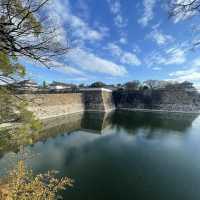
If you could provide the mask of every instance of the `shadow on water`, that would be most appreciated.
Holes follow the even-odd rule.
[[[112,122],[112,124],[117,126],[118,127],[122,127],[126,129],[129,132],[133,131],[139,128],[148,128],[154,130],[158,129],[184,132],[185,131],[190,127],[192,123],[198,116],[198,114],[192,114],[174,113],[164,112],[166,113],[156,112],[154,113],[150,112],[143,112],[123,111],[117,111],[115,115],[113,115]]]
[[[169,113],[165,113],[155,112],[156,113],[148,112],[144,112],[122,111],[116,111],[108,113],[100,112],[88,112],[75,114],[62,117],[58,118],[54,118],[45,121],[45,127],[44,135],[49,134],[55,135],[68,132],[69,133],[79,130],[87,131],[87,132],[99,134],[103,134],[103,130],[108,127],[119,128],[124,128],[127,132],[132,133],[140,128],[147,129],[151,129],[152,131],[162,129],[162,130],[171,131],[185,132],[189,128],[191,127],[192,123],[198,116],[198,114]]]
[[[44,121],[45,129],[34,145],[26,147],[35,154],[39,153],[39,157],[34,157],[29,163],[35,172],[43,172],[50,169],[60,170],[60,176],[69,176],[75,179],[75,186],[71,189],[64,191],[64,199],[83,200],[125,200],[131,200],[135,199],[140,200],[152,199],[157,200],[200,200],[200,158],[197,152],[200,152],[200,134],[198,134],[200,127],[198,115],[177,113],[157,113],[118,111],[110,113],[100,113],[90,112],[80,113],[58,118],[54,118]],[[2,166],[7,155],[5,152],[3,157],[0,161],[0,166]]]
[[[82,120],[81,129],[88,132],[93,132],[98,134],[102,134],[103,130],[112,123],[112,118],[114,114],[114,112],[107,113],[101,112],[85,112]]]
[[[119,133],[120,129],[124,129],[127,133],[132,134],[138,134],[139,130],[143,130],[141,131],[146,134],[146,138],[150,139],[155,137],[159,134],[183,134],[187,132],[187,129],[191,129],[190,128],[193,122],[198,116],[198,114],[181,113],[177,113],[163,112],[165,113],[157,112],[143,112],[123,111],[117,111],[114,116],[113,114],[112,121],[112,126],[117,128],[117,129]]]
[[[157,130],[162,129],[162,132],[175,131],[182,133],[186,132],[187,129],[190,128],[192,123],[198,116],[197,114],[170,113],[161,113],[143,112],[121,111],[115,111],[110,113],[100,112],[82,112],[64,116],[47,119],[43,120],[44,130],[38,135],[33,138],[34,142],[40,141],[44,142],[50,138],[65,134],[70,134],[74,132],[82,130],[83,131],[95,134],[103,134],[105,129],[108,127],[111,129],[115,130],[116,133],[123,129],[129,134],[137,134],[139,129],[144,129],[150,139],[152,137],[157,133]],[[4,136],[2,140],[0,136],[0,145],[2,145],[2,148],[0,148],[0,159],[4,154],[4,152],[12,151],[17,152],[19,148],[13,144],[11,145],[7,139]]]

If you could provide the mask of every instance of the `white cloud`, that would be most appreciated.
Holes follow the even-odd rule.
[[[88,1],[82,0],[77,0],[76,5],[77,11],[80,17],[86,20],[89,20],[90,16],[90,11],[89,6],[87,2]]]
[[[156,0],[143,0],[143,3],[144,9],[142,17],[138,20],[138,23],[145,27],[146,26],[148,25],[150,21],[154,18],[154,8],[156,4]]]
[[[152,67],[160,65],[177,65],[185,63],[187,59],[186,60],[187,53],[186,55],[186,50],[180,47],[171,47],[173,48],[166,49],[163,51],[157,52],[159,51],[155,51],[146,57],[145,62],[148,67]]]
[[[141,53],[141,49],[140,46],[139,46],[136,44],[131,45],[133,46],[133,52],[136,53]]]
[[[120,56],[122,53],[122,49],[117,45],[113,43],[109,43],[106,48],[107,49],[112,53],[112,55],[116,56]]]
[[[192,66],[195,67],[200,67],[200,58],[198,58],[194,60]]]
[[[121,12],[121,5],[119,1],[113,0],[115,1],[109,0],[108,1],[110,4],[110,8],[112,13],[117,14]]]
[[[109,43],[106,49],[108,49],[112,54],[114,56],[118,57],[120,61],[122,64],[135,65],[141,65],[141,61],[140,60],[136,55],[136,54],[129,52],[124,51],[117,45],[113,43]]]
[[[119,41],[121,44],[127,44],[127,39],[125,37],[121,37]]]
[[[169,49],[166,52],[166,53],[168,56],[168,57],[165,63],[166,64],[170,65],[171,64],[182,64],[186,62],[186,53],[184,49],[174,47]]]
[[[190,81],[194,82],[196,81],[200,81],[200,60],[199,58],[194,60],[193,60],[191,64],[190,63],[190,68],[188,69],[179,70],[171,73],[168,75],[170,76],[172,80],[176,80],[181,82],[186,81]]]
[[[91,40],[89,41],[101,40],[103,36],[101,33],[95,30],[91,29],[88,25],[89,24],[87,24],[78,17],[73,15],[69,16],[67,16],[69,17],[65,19],[69,21],[68,22],[72,27],[73,29],[74,27],[74,32],[73,34],[78,38],[80,38],[84,40]]]
[[[107,27],[103,25],[96,23],[97,24],[97,28],[103,36],[104,37],[109,36],[110,32],[110,29]]]
[[[115,25],[119,28],[122,28],[127,26],[127,20],[123,18],[121,10],[121,5],[120,0],[107,0],[108,3],[112,14],[114,15],[114,21]]]
[[[51,61],[51,63],[49,63],[49,66],[52,67],[53,70],[58,71],[62,73],[64,73],[68,75],[75,75],[82,76],[86,76],[86,74],[82,71],[73,67],[67,65],[58,61]]]
[[[173,41],[174,41],[174,39],[171,35],[165,34],[161,31],[157,29],[155,29],[147,35],[147,39],[148,38],[155,42],[159,45],[164,45],[169,43]]]
[[[200,71],[196,71],[192,69],[193,70],[183,70],[177,71],[173,73],[170,74],[170,78],[171,77],[176,80],[181,82],[186,81],[200,81]]]
[[[100,73],[107,74],[113,76],[123,76],[127,74],[127,72],[126,68],[120,65],[118,65],[110,61],[103,58],[97,56],[92,53],[82,49],[75,49],[77,50],[73,50],[68,56],[67,59],[76,66],[81,68],[87,71]]]
[[[153,67],[152,69],[156,71],[159,71],[163,69],[160,67]]]
[[[105,36],[101,32],[90,27],[88,23],[84,21],[76,15],[72,14],[70,6],[68,0],[63,1],[59,0],[54,0],[52,4],[51,2],[45,10],[48,14],[48,16],[51,16],[52,21],[56,21],[58,25],[58,30],[56,31],[60,32],[60,37],[62,37],[62,41],[63,41],[65,40],[63,39],[68,37],[68,33],[67,31],[71,30],[71,35],[77,39],[92,41],[96,41],[100,40]]]
[[[121,60],[121,62],[124,64],[135,65],[139,66],[137,65],[141,65],[141,62],[137,56],[133,53],[126,52],[122,55]]]
[[[71,10],[70,5],[68,0],[63,1],[59,0],[54,0],[54,2],[49,5],[46,11],[52,18],[54,20],[59,24],[59,28],[62,33],[61,37],[62,41],[67,38],[67,31],[70,30],[70,33],[75,40],[76,43],[84,47],[84,41],[99,41],[103,39],[108,33],[109,29],[106,27],[100,25],[95,29],[91,27],[88,23],[78,16],[73,14]],[[117,76],[123,76],[127,74],[127,71],[125,67],[108,60],[100,57],[90,52],[84,48],[73,49],[66,55],[64,59],[57,62],[52,63],[52,65],[57,66],[56,70],[64,73],[69,74],[76,76],[83,77],[88,77],[88,72],[92,72],[106,74],[114,77]],[[117,3],[114,11],[112,12],[118,12]],[[63,63],[68,63],[68,65],[62,64]]]

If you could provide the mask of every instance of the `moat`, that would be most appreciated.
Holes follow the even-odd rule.
[[[110,113],[96,112],[91,112],[79,113],[45,121],[46,127],[45,133],[32,145],[26,147],[27,152],[31,155],[28,164],[33,168],[34,172],[44,172],[48,170],[58,170],[60,176],[69,176],[75,180],[74,187],[67,189],[64,193],[64,199],[77,200],[131,200],[135,199],[140,200],[199,200],[200,198],[200,131],[200,117],[196,114],[148,112],[114,111]],[[13,163],[17,156],[17,148],[8,146],[0,150],[0,173],[2,175],[10,164]]]

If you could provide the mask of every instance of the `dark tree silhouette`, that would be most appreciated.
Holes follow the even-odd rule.
[[[170,0],[170,4],[169,2],[170,8],[170,16],[176,16],[180,14],[183,15],[188,15],[193,13],[194,14],[198,12],[200,12],[200,0],[183,0],[179,1],[175,0]]]
[[[93,88],[101,88],[105,86],[106,86],[106,84],[102,82],[95,82],[91,84],[90,87]]]
[[[169,0],[169,17],[175,20],[181,20],[188,19],[194,16],[196,16],[200,14],[200,0]],[[200,46],[199,33],[199,24],[195,24],[197,25],[193,25],[192,29],[193,37],[191,38],[192,42],[192,48],[198,47]]]
[[[133,81],[131,81],[124,84],[126,90],[135,90],[139,89],[141,83],[139,82],[141,81],[135,80]]]

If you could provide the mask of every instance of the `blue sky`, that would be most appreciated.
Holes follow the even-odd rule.
[[[27,68],[28,77],[41,83],[43,80],[50,82],[54,80],[71,83],[83,83],[87,84],[97,81],[102,81],[108,83],[123,83],[132,80],[138,80],[143,81],[149,79],[182,81],[187,80],[199,85],[200,81],[200,63],[199,50],[191,51],[191,38],[196,37],[192,31],[193,24],[198,24],[198,17],[184,20],[182,16],[178,16],[174,19],[169,19],[164,2],[164,0],[65,0],[52,0],[50,4],[43,10],[43,14],[55,21],[58,27],[59,40],[63,43],[69,42],[72,49],[69,53],[52,62],[52,68],[48,69],[37,64],[23,61]]]

